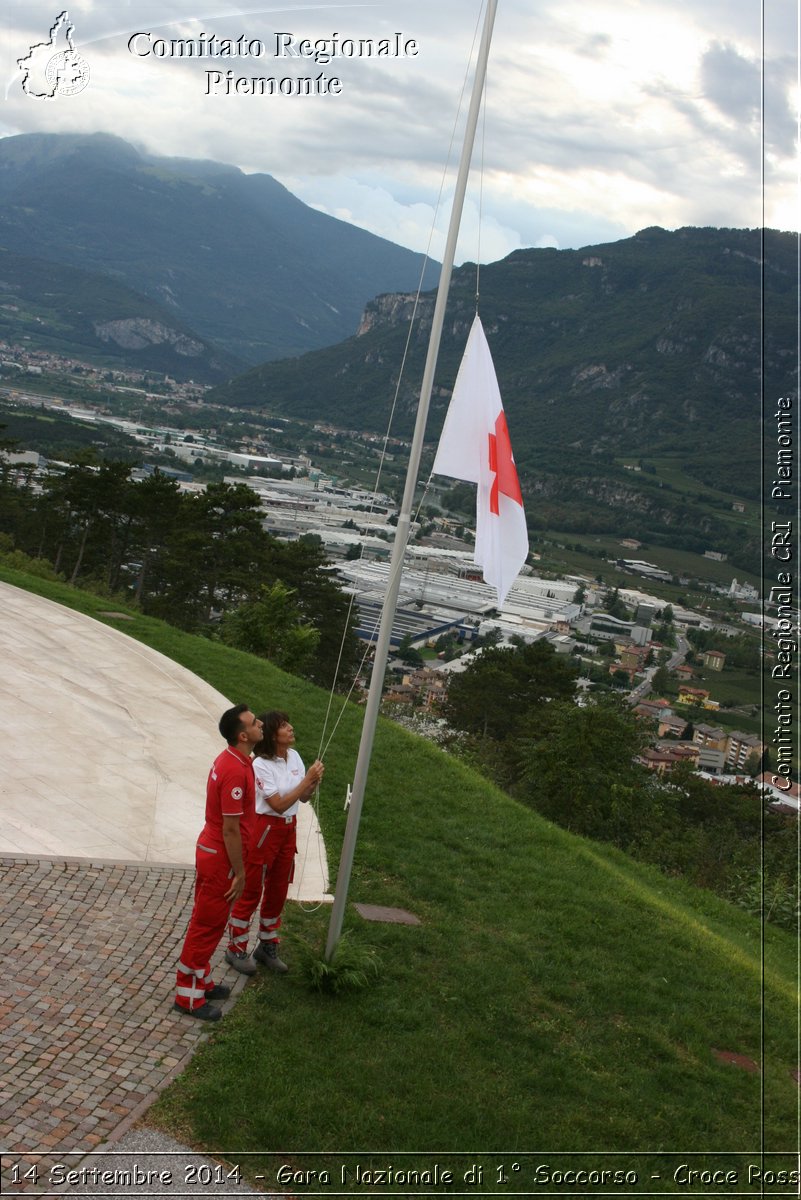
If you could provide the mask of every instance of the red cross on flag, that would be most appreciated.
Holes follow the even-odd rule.
[[[477,505],[475,561],[482,569],[484,580],[496,589],[500,607],[528,555],[528,535],[520,488],[498,384],[489,348],[480,319],[476,314],[460,366],[433,467],[433,472],[477,484]]]

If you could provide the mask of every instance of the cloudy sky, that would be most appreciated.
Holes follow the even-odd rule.
[[[359,4],[236,5],[225,0],[70,0],[74,47],[89,66],[89,83],[80,93],[44,100],[24,93],[17,60],[46,38],[61,8],[48,0],[3,0],[0,33],[0,137],[36,131],[110,131],[153,153],[214,159],[275,176],[306,202],[414,249],[427,249],[469,57],[481,16],[481,0],[388,0]],[[484,119],[479,132],[457,259],[492,261],[521,246],[577,247],[626,237],[649,225],[760,226],[797,229],[798,6],[795,0],[768,0],[763,34],[760,0],[499,0]],[[275,57],[276,33],[295,39],[379,39],[396,35],[416,41],[417,53],[397,58],[337,58],[326,64],[307,58]],[[269,96],[209,93],[209,70],[241,77],[338,77],[340,94]],[[152,53],[167,42],[213,36],[262,42],[263,57],[186,59]],[[431,251],[441,254],[458,151],[452,152]]]

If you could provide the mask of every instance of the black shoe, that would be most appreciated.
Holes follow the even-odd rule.
[[[218,1021],[222,1015],[221,1010],[208,1003],[202,1005],[191,1009],[184,1008],[174,1001],[173,1009],[182,1014],[203,1021]]]
[[[277,952],[277,942],[273,940],[265,942],[263,940],[254,951],[252,957],[263,965],[272,970],[279,973],[286,973],[289,969],[286,963],[281,960]]]
[[[213,988],[205,992],[206,1001],[215,1000],[224,1000],[229,998],[231,994],[231,989],[226,985],[219,984],[214,986]]]

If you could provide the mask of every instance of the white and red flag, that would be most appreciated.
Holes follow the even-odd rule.
[[[433,472],[477,484],[477,504],[475,562],[481,567],[485,581],[496,588],[500,607],[528,555],[528,535],[519,482],[498,384],[489,348],[480,319],[476,313],[460,366],[433,467]]]

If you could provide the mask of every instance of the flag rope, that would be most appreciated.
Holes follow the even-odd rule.
[[[483,193],[485,166],[486,129],[487,98],[489,70],[488,63],[483,85],[482,96],[481,125],[481,148],[479,168],[478,201],[478,217],[476,263],[475,310],[477,315],[479,313],[480,291],[481,245],[481,238],[483,223]]]
[[[445,186],[470,73],[470,64],[478,35],[484,6],[482,2],[475,26],[471,48],[459,95],[445,162],[443,169],[411,315],[409,321],[409,326],[385,433],[383,439],[368,515],[373,514],[407,360],[426,270],[431,256],[431,249]],[[344,622],[342,634],[320,738],[317,757],[322,760],[332,741],[374,642],[380,618],[377,618],[371,635],[327,741],[326,737],[340,668],[356,594],[354,590],[351,596]],[[308,855],[299,856],[299,885],[302,884]],[[315,817],[319,820],[320,789],[318,784],[313,801]],[[417,510],[417,521],[431,481],[430,473]],[[303,911],[314,912],[320,905],[316,904]],[[359,563],[364,559],[364,547],[362,543]]]

